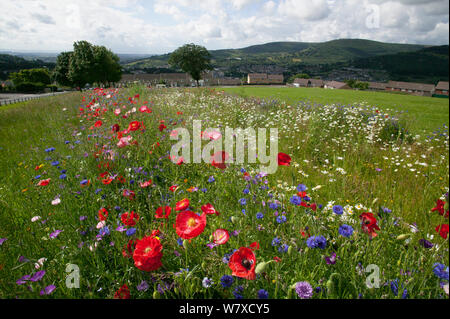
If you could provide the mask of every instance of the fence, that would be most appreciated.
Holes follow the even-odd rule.
[[[0,106],[22,102],[28,101],[34,99],[36,99],[44,97],[54,96],[62,94],[67,93],[66,91],[62,92],[58,92],[42,94],[38,95],[28,96],[23,96],[15,98],[9,99],[0,99]]]

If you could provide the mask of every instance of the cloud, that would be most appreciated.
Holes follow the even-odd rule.
[[[55,51],[70,50],[74,41],[85,40],[106,46],[119,53],[167,53],[181,45],[192,42],[204,45],[209,49],[236,48],[276,41],[322,42],[339,38],[365,38],[379,41],[430,44],[449,44],[449,27],[448,0],[250,0],[65,0],[62,7],[59,0],[24,1],[0,0],[0,50],[38,50]]]

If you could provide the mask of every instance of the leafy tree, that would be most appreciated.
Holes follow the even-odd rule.
[[[80,41],[74,43],[74,50],[70,59],[69,66],[68,75],[68,79],[76,86],[81,90],[88,83],[93,83],[95,79],[95,58],[94,49],[93,45],[86,41]]]
[[[69,86],[69,87],[73,86],[73,82],[69,79],[68,75],[70,66],[70,60],[72,56],[73,52],[64,52],[60,54],[59,54],[57,58],[56,66],[53,72],[53,76],[56,82],[64,86]]]
[[[122,69],[119,62],[120,60],[118,56],[104,46],[94,46],[94,63],[93,82],[100,83],[105,85],[116,82],[120,81],[122,74]]]
[[[186,44],[175,51],[171,54],[168,63],[172,66],[176,67],[191,75],[192,78],[197,82],[197,86],[199,86],[199,81],[201,78],[201,73],[207,70],[212,70],[211,61],[211,55],[205,47],[200,46],[193,44]]]
[[[42,68],[36,69],[28,69],[22,70],[18,72],[12,73],[10,74],[10,78],[13,82],[16,87],[23,83],[39,83],[45,86],[51,84],[51,78],[48,69]]]

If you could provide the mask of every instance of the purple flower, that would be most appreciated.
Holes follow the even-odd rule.
[[[117,231],[119,232],[123,232],[127,230],[127,228],[126,227],[121,225],[122,226],[117,227],[116,230]]]
[[[149,288],[149,286],[147,282],[146,281],[142,281],[137,287],[137,290],[140,291],[147,291]]]
[[[419,242],[419,244],[423,246],[425,248],[429,249],[433,247],[434,246],[433,243],[432,243],[429,241],[425,239],[420,239]]]
[[[260,289],[257,294],[258,295],[258,299],[268,299],[269,295],[269,294],[266,290],[262,289]]]
[[[335,205],[333,208],[333,212],[338,215],[342,215],[343,213],[343,207],[339,205]]]
[[[57,237],[58,237],[58,235],[63,231],[61,230],[57,230],[53,232],[48,236],[52,239],[53,239]]]
[[[19,262],[24,263],[24,262],[28,262],[29,261],[26,257],[22,256],[19,257]]]
[[[336,253],[333,252],[330,256],[326,256],[324,257],[326,261],[326,262],[329,266],[330,264],[333,265],[336,263],[337,258],[340,258],[338,257],[337,257]]]
[[[312,297],[313,295],[313,289],[309,282],[298,282],[297,284],[296,282],[295,290],[300,299],[308,299]]]
[[[81,221],[83,221],[87,219],[87,216],[82,216],[78,219]]]
[[[351,226],[344,224],[341,226],[340,227],[338,231],[341,236],[349,238],[353,233],[354,229]]]
[[[36,272],[29,280],[33,282],[36,282],[41,280],[45,274],[46,272],[43,270],[39,270],[41,271]]]
[[[308,189],[307,188],[304,184],[300,184],[297,186],[297,190],[300,192],[304,192]]]
[[[40,291],[40,295],[42,296],[43,295],[49,295],[57,288],[54,285],[50,285],[44,288],[44,289]]]
[[[28,281],[30,279],[31,275],[26,275],[22,277],[18,280],[16,282],[17,285],[22,285],[26,283],[26,281]]]
[[[135,234],[136,232],[136,228],[130,228],[126,231],[126,235],[129,236],[131,236]]]
[[[0,246],[3,245],[4,242],[7,241],[7,238],[0,238]]]

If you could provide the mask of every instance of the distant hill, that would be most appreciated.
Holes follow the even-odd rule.
[[[401,81],[422,82],[435,83],[440,80],[449,81],[449,45],[429,47],[413,52],[404,52],[393,54],[372,57],[354,60],[350,64],[354,67],[368,69],[385,70],[389,73],[391,80]]]
[[[285,68],[297,63],[322,65],[348,61],[354,59],[371,57],[375,56],[417,51],[426,47],[423,45],[399,44],[384,43],[375,41],[356,39],[342,39],[319,43],[291,42],[275,42],[238,49],[212,50],[212,62],[215,68],[235,68],[244,65],[276,65]],[[164,67],[168,67],[168,61],[170,54],[165,54],[124,64],[125,70],[129,70]]]
[[[43,60],[27,60],[23,58],[16,56],[5,54],[0,54],[0,79],[5,80],[9,77],[9,73],[16,72],[23,69],[40,68],[46,68],[53,69],[55,66],[55,64],[42,61]]]

